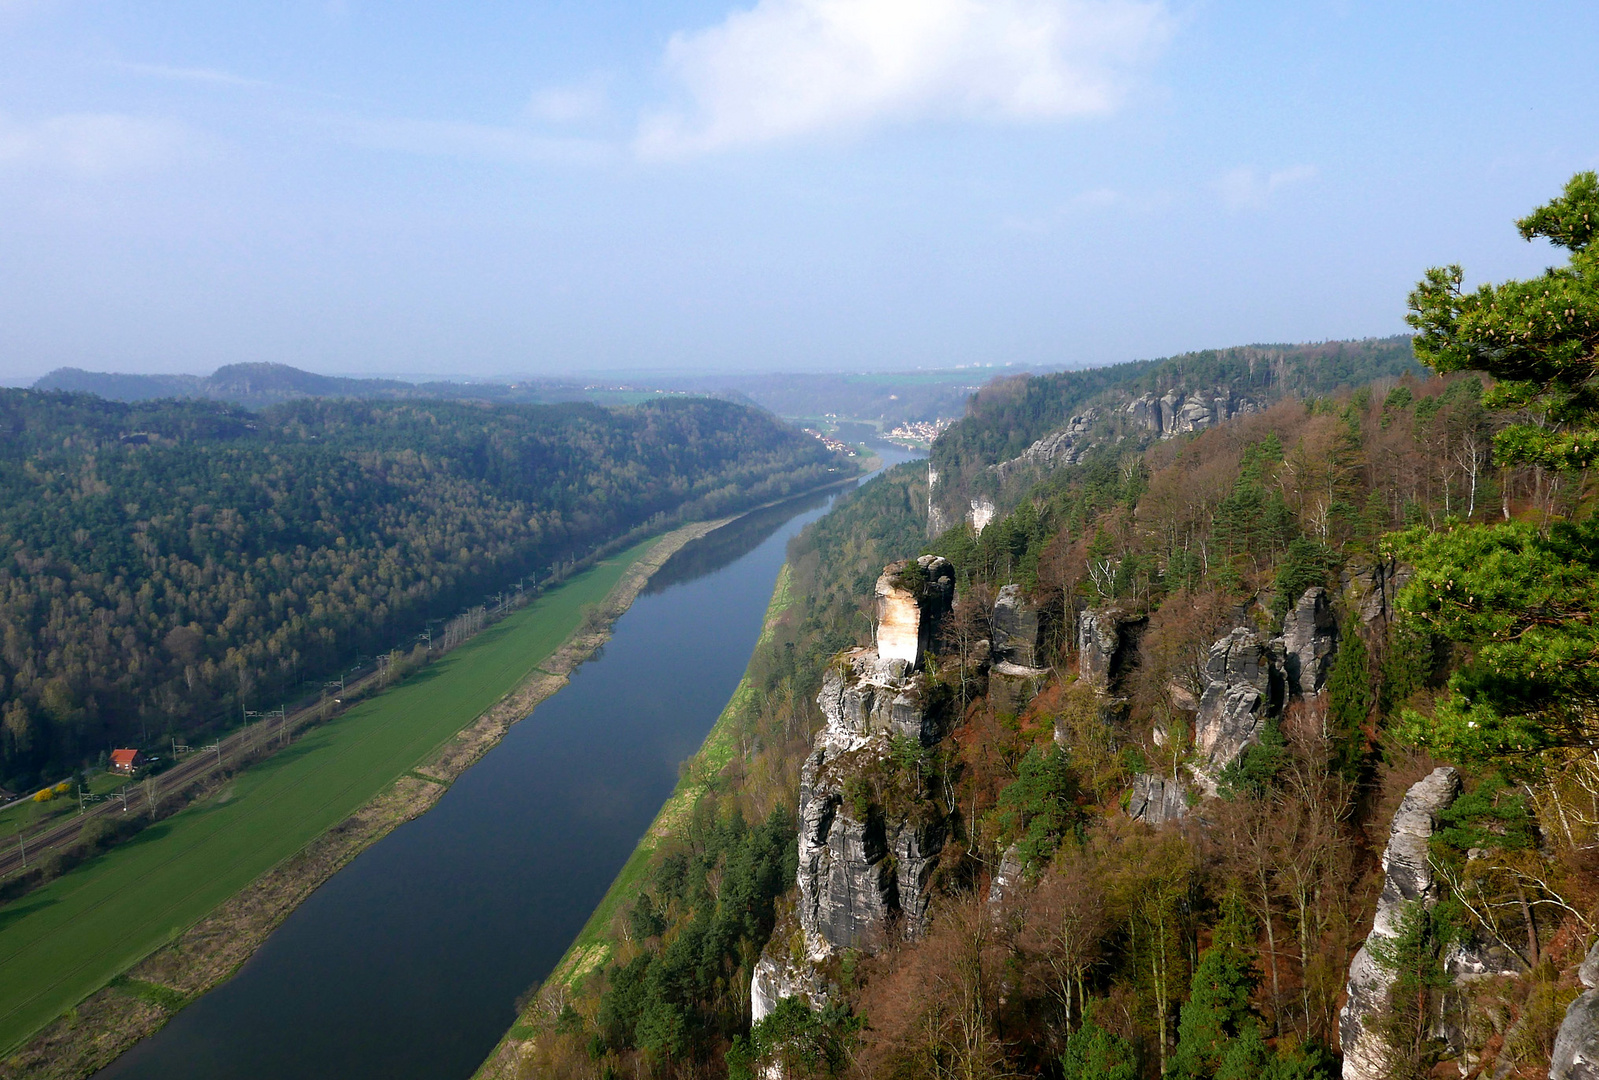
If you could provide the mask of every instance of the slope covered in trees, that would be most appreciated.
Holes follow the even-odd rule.
[[[207,401],[115,403],[83,395],[8,390],[0,396],[0,774],[11,785],[73,769],[117,743],[149,744],[279,700],[298,686],[333,673],[356,657],[402,644],[431,618],[448,616],[526,574],[541,580],[633,531],[756,505],[847,474],[851,468],[812,439],[756,410],[716,400],[678,399],[618,410],[589,405],[527,406],[301,400],[255,414]]]
[[[892,473],[801,535],[790,552],[795,601],[750,663],[755,693],[740,711],[741,749],[664,854],[639,906],[619,916],[612,964],[583,979],[547,988],[524,1018],[534,1036],[524,1075],[616,1075],[1308,1078],[1337,1075],[1350,1039],[1368,1031],[1381,1053],[1347,1064],[1346,1076],[1488,1075],[1545,1077],[1599,916],[1599,777],[1593,683],[1596,580],[1588,451],[1596,341],[1590,223],[1599,218],[1599,187],[1588,173],[1521,225],[1525,235],[1554,237],[1572,256],[1544,278],[1461,294],[1458,270],[1431,273],[1411,301],[1431,375],[1395,373],[1386,360],[1325,375],[1224,424],[1163,440],[1110,438],[1005,497],[981,530],[966,521],[929,541],[914,537],[929,493],[914,465]],[[860,826],[829,858],[894,880],[902,850],[872,853],[872,829],[920,813],[942,830],[925,926],[889,923],[887,937],[830,948],[770,883],[775,851],[754,876],[728,836],[760,835],[803,805],[800,768],[823,721],[815,697],[837,650],[872,640],[872,584],[883,564],[921,550],[953,561],[957,593],[928,659],[920,709],[937,710],[948,736],[849,742],[882,748],[841,780],[835,814]],[[948,470],[987,470],[1058,427],[1092,395],[1067,377],[1002,385],[933,454]],[[1003,669],[997,651],[997,593],[1039,614],[1041,670]],[[745,1034],[754,962],[776,956],[788,998]],[[728,880],[749,920],[708,947],[687,928],[727,920]],[[838,905],[864,877],[808,880]],[[692,940],[695,977],[634,979],[637,973],[676,970]],[[1248,731],[1222,765],[1213,742]]]

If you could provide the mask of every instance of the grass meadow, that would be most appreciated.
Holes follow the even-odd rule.
[[[605,561],[515,613],[435,663],[325,725],[308,730],[295,745],[238,775],[221,794],[192,806],[0,910],[0,1053],[6,1052],[202,918],[235,893],[347,816],[429,755],[521,682],[577,629],[587,609],[599,603],[633,562],[649,549],[652,539]]]

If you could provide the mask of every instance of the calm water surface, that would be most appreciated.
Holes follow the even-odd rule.
[[[675,783],[679,763],[696,751],[743,674],[790,537],[830,507],[831,496],[814,496],[754,515],[688,546],[668,563],[617,625],[605,649],[451,787],[434,809],[369,848],[301,905],[232,980],[187,1008],[168,1026],[97,1075],[104,1080],[354,1080],[445,1080],[469,1077],[514,1019],[516,997],[547,975],[603,894]],[[913,456],[892,448],[879,448],[891,465]]]

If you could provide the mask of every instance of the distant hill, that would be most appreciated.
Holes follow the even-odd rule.
[[[129,402],[168,398],[197,398],[223,401],[254,409],[305,398],[349,398],[395,400],[473,400],[522,404],[542,404],[600,398],[580,383],[562,380],[542,380],[514,383],[409,382],[393,379],[326,376],[276,363],[243,363],[224,366],[209,376],[179,375],[138,375],[92,372],[77,368],[58,368],[34,382],[34,389],[91,393],[106,399]]]

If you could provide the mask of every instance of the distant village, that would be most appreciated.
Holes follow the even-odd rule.
[[[804,431],[821,441],[827,449],[853,457],[858,455],[859,449],[855,446],[837,439],[811,428],[805,428]]]
[[[932,421],[908,421],[902,423],[885,434],[884,438],[889,441],[920,447],[930,446],[934,439],[954,422],[954,418],[940,418]]]

